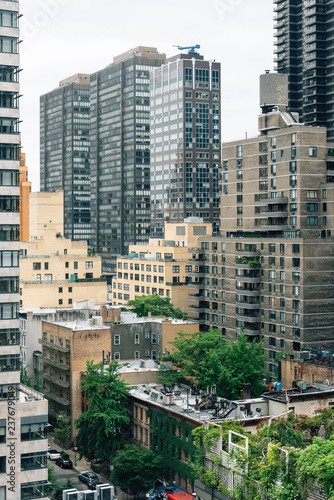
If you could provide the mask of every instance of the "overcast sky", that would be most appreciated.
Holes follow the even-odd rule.
[[[273,0],[120,0],[20,0],[22,14],[21,25],[21,88],[21,126],[23,151],[27,154],[27,164],[29,168],[29,177],[33,184],[33,191],[39,191],[39,96],[57,87],[60,80],[79,72],[92,73],[110,64],[114,56],[140,45],[152,46],[171,57],[178,51],[173,45],[201,45],[200,53],[207,59],[214,59],[222,63],[222,142],[244,137],[247,131],[248,136],[257,135],[257,118],[259,110],[259,76],[264,70],[273,68]]]

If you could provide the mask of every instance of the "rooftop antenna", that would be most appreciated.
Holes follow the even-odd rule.
[[[198,44],[196,45],[185,47],[177,45],[173,45],[173,46],[178,48],[180,51],[184,50],[188,50],[188,54],[191,55],[199,55],[199,54],[196,50],[196,49],[200,49],[200,45]]]

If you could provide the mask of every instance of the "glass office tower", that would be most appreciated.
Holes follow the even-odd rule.
[[[90,145],[89,141],[90,119],[90,76],[85,74],[78,74],[60,82],[60,87],[40,97],[40,189],[47,192],[64,191],[64,236],[74,241],[86,241],[90,244],[91,229],[90,210]]]
[[[148,241],[150,220],[150,95],[149,86],[151,69],[165,63],[165,54],[159,54],[155,48],[147,47],[138,47],[114,58],[113,64],[91,76],[91,170],[93,246],[102,257],[104,271],[108,273],[115,271],[116,257],[126,253],[129,245]]]
[[[167,60],[165,65],[151,71],[151,237],[163,237],[164,222],[180,222],[189,217],[201,217],[206,222],[212,222],[214,235],[219,233],[219,177],[221,133],[220,118],[221,107],[220,98],[220,63],[204,60],[203,56],[196,54],[180,54]]]

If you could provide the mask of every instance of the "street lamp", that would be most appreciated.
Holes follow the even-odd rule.
[[[77,466],[76,453],[77,449],[76,444],[76,434],[75,430],[76,432],[75,425],[75,418],[71,416],[67,417],[74,420],[74,434],[73,432],[74,438],[74,455],[75,453],[74,460],[74,466]]]

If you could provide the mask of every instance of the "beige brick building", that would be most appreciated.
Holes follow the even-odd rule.
[[[33,241],[21,243],[20,267],[21,271],[20,282],[20,304],[21,308],[41,307],[45,308],[52,307],[69,307],[76,302],[88,299],[93,300],[97,305],[107,301],[107,283],[101,276],[101,257],[87,254],[87,242],[75,242],[58,236],[56,231],[45,231],[44,237],[37,238]]]
[[[111,338],[110,327],[102,326],[101,318],[97,318],[87,321],[61,322],[42,322],[42,337],[40,341],[42,353],[42,370],[41,377],[43,387],[42,391],[47,397],[49,401],[49,418],[54,421],[57,414],[63,410],[68,417],[78,418],[82,411],[82,400],[81,379],[86,370],[86,360],[92,360],[96,363],[103,361],[103,351],[110,352]],[[73,437],[73,420],[71,428]]]
[[[204,223],[198,218],[190,218],[181,223],[165,223],[165,239],[150,239],[146,245],[130,245],[128,257],[117,258],[117,276],[113,283],[113,304],[127,304],[128,300],[133,300],[136,296],[157,294],[163,297],[169,297],[174,305],[186,313],[188,308],[188,274],[191,270],[188,263],[188,248],[198,246],[199,237],[212,234],[212,224]]]

